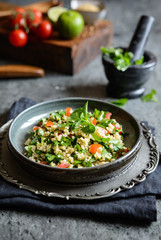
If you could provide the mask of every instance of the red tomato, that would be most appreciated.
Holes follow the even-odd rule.
[[[14,9],[16,10],[15,11],[19,13],[24,14],[26,12],[24,8],[18,7]]]
[[[121,127],[118,127],[117,124],[113,124],[115,128],[115,129],[120,130],[121,130]]]
[[[122,156],[122,152],[128,153],[127,152],[130,150],[128,149],[120,149],[122,150],[118,150],[116,154],[116,158],[118,158]]]
[[[94,125],[96,125],[97,121],[95,118],[93,118],[92,123]]]
[[[13,13],[10,18],[10,27],[14,29],[19,29],[17,28],[24,29],[26,25],[25,14],[25,10],[22,8],[16,8],[14,12],[13,10]]]
[[[100,147],[102,147],[102,145],[98,144],[92,144],[90,147],[90,152],[93,154],[97,152]]]
[[[54,125],[52,121],[48,121],[46,124],[46,127],[50,127]]]
[[[115,129],[117,130],[121,130],[121,127],[118,127],[117,124],[114,124]],[[119,133],[121,136],[121,131]]]
[[[30,25],[29,28],[29,32],[36,35],[36,32],[38,25],[39,27],[40,21],[36,21]]]
[[[26,19],[27,25],[29,28],[34,25],[36,24],[36,25],[40,23],[42,21],[43,17],[43,16],[42,12],[36,9],[31,9],[33,10],[28,11],[26,15]]]
[[[12,45],[16,47],[22,47],[26,45],[28,40],[27,34],[22,30],[20,29],[16,29],[18,30],[14,30],[10,32],[9,36],[9,40]]]
[[[67,163],[59,163],[61,164],[57,165],[57,167],[62,168],[67,168],[71,165]]]
[[[68,107],[66,109],[66,116],[70,116],[70,115],[72,112],[72,108]]]
[[[38,128],[39,130],[39,126],[34,126],[33,129],[35,132]]]
[[[37,28],[36,31],[36,36],[42,39],[45,39],[50,37],[52,33],[53,30],[52,25],[48,20],[43,20]]]
[[[46,161],[42,161],[39,163],[46,165],[48,163]]]
[[[112,114],[111,112],[107,112],[105,117],[106,119],[110,119],[110,118]]]

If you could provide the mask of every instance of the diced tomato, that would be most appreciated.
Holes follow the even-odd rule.
[[[118,127],[117,124],[113,124],[113,125],[117,131],[118,130],[121,130],[121,127]],[[119,131],[120,136],[121,134],[123,132]]]
[[[112,125],[116,128],[114,129],[121,130],[121,127],[118,127],[117,124]]]
[[[129,152],[129,149],[124,149],[124,150],[126,153]]]
[[[66,109],[66,116],[70,116],[72,112],[72,108],[68,107]]]
[[[105,117],[106,119],[110,119],[110,118],[112,114],[111,112],[107,112]]]
[[[73,135],[71,134],[69,134],[70,139]]]
[[[62,168],[67,168],[71,165],[67,163],[59,163],[61,164],[57,165],[57,167]]]
[[[96,125],[97,121],[95,118],[93,118],[92,123],[94,125]]]
[[[46,161],[42,161],[39,163],[46,165],[48,163]]]
[[[97,152],[100,147],[102,147],[102,145],[98,144],[92,144],[90,147],[90,152],[93,154]]]
[[[119,149],[121,150],[117,151],[116,156],[116,158],[118,158],[122,156],[122,152],[128,153],[127,152],[130,150],[128,149]]]
[[[122,150],[117,151],[116,156],[116,158],[118,158],[122,155],[122,151],[124,150],[120,149]]]
[[[39,126],[34,126],[33,129],[35,132],[38,128],[39,130]]]
[[[54,125],[52,121],[48,121],[46,124],[46,127],[52,127]]]

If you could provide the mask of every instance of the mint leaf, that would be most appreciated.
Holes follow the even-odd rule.
[[[55,155],[47,153],[48,154],[45,154],[46,157],[48,161],[53,161],[55,157]]]
[[[62,136],[64,137],[61,138],[60,145],[63,146],[71,146],[71,142],[73,140],[67,137]]]
[[[146,94],[146,95],[141,97],[141,100],[145,102],[154,101],[154,102],[158,102],[158,101],[155,96],[156,94],[156,90],[152,89],[150,93]]]
[[[83,107],[75,110],[76,111],[72,111],[74,112],[70,115],[70,119],[77,121],[81,120],[79,119],[83,119],[87,120],[88,114],[88,100]]]
[[[142,64],[144,60],[144,56],[143,55],[140,59],[135,61],[136,66],[137,65],[141,65]]]
[[[121,107],[122,106],[124,106],[128,101],[128,99],[126,98],[121,98],[115,101],[110,101],[110,103],[114,104]]]
[[[31,140],[30,145],[36,145],[37,141],[38,141],[38,137],[37,136]]]
[[[97,119],[97,117],[98,119],[101,113],[101,111],[95,108],[93,113],[93,117]]]
[[[81,129],[84,133],[90,134],[95,132],[95,127],[92,123],[88,123],[90,124],[86,126]]]
[[[114,66],[120,71],[124,71],[128,69],[128,67],[132,65],[132,64],[136,64],[138,65],[142,64],[144,59],[143,56],[138,60],[133,63],[132,61],[133,55],[133,53],[132,52],[124,51],[124,50],[120,48],[116,48],[110,47],[111,48],[101,47],[101,49],[102,53],[109,56],[109,58],[113,60],[114,62]]]
[[[97,136],[94,132],[92,135],[92,136],[95,141],[100,142],[102,141],[102,138]]]

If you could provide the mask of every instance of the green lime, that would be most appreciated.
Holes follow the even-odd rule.
[[[61,36],[66,39],[72,39],[80,35],[84,27],[84,19],[82,15],[76,11],[72,10],[68,10],[60,15],[58,19],[58,29]]]
[[[53,7],[49,9],[47,13],[47,15],[49,19],[53,25],[54,27],[57,23],[58,19],[60,15],[68,10],[67,8],[61,7]]]

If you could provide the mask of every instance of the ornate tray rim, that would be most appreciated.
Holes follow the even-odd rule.
[[[79,199],[90,200],[109,197],[118,193],[121,191],[125,190],[130,189],[135,186],[135,185],[144,181],[149,174],[153,172],[156,168],[158,164],[159,160],[159,154],[158,147],[155,141],[155,137],[152,135],[151,130],[148,129],[143,122],[140,123],[144,137],[147,141],[149,146],[150,151],[149,162],[148,161],[147,166],[140,174],[134,178],[133,178],[125,184],[121,185],[116,188],[112,188],[106,192],[100,193],[91,194],[91,196],[87,195],[82,196],[78,194],[74,196],[73,196],[69,194],[68,196],[54,192],[52,192],[44,190],[39,190],[35,188],[32,186],[27,185],[22,182],[21,182],[8,174],[7,169],[4,168],[4,164],[2,158],[1,159],[2,146],[2,142],[5,138],[7,132],[12,121],[13,120],[10,120],[0,128],[0,174],[3,178],[5,180],[16,185],[20,188],[26,190],[27,190],[37,195],[42,195],[47,197],[51,197],[64,198],[68,200],[71,199]],[[98,184],[100,183],[95,183]]]

